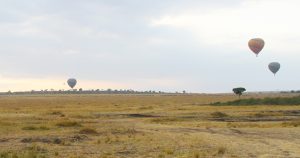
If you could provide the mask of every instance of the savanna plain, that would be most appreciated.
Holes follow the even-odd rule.
[[[133,157],[166,158],[180,157],[185,158],[218,157],[300,157],[300,106],[294,105],[245,105],[241,106],[223,105],[214,105],[210,103],[231,101],[239,98],[231,94],[187,94],[169,95],[165,94],[159,95],[85,95],[46,95],[0,96],[0,158],[58,157],[65,158],[112,158],[116,157],[125,158]],[[296,94],[277,94],[246,94],[241,98],[286,97],[291,97]]]

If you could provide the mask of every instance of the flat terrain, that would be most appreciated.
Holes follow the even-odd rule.
[[[53,95],[43,96],[39,95],[25,96],[0,96],[0,158],[13,157],[61,157],[66,158],[97,157],[150,157],[166,158],[179,157],[185,158],[217,157],[300,157],[300,106],[268,106],[264,105],[252,106],[213,106],[209,103],[228,101],[237,99],[235,95],[224,94],[214,95],[197,94],[193,95]],[[248,94],[243,98],[256,97],[270,97],[277,96],[282,94]],[[290,94],[283,94],[287,96],[293,96]]]

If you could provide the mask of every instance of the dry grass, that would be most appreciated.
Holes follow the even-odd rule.
[[[40,96],[36,95],[30,96],[0,96],[0,158],[21,157],[61,157],[65,158],[72,157],[108,157],[163,157],[167,158],[176,157],[188,158],[211,157],[299,157],[300,153],[299,149],[300,127],[299,121],[300,115],[300,106],[210,106],[209,103],[234,100],[237,96],[224,94],[216,95],[201,95],[54,95]],[[243,98],[260,97],[278,97],[277,94],[250,95],[246,94]]]
[[[93,135],[98,134],[97,130],[92,128],[84,128],[80,130],[79,133],[82,134],[89,134]]]
[[[23,130],[50,130],[48,127],[44,126],[37,127],[35,126],[26,126],[21,129]]]
[[[56,126],[63,127],[80,127],[81,125],[81,124],[75,121],[63,121],[56,123]]]
[[[227,117],[229,116],[225,113],[221,112],[214,112],[210,114],[212,115],[211,116],[215,118],[222,118]]]
[[[282,124],[283,127],[300,127],[300,120],[298,120],[294,121],[284,122]]]

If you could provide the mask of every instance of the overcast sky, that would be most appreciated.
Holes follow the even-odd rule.
[[[154,90],[200,92],[231,92],[231,88],[240,86],[244,87],[249,91],[300,89],[300,41],[299,0],[197,0],[25,0],[0,0],[0,91],[42,89],[69,89],[65,83],[68,78],[73,77],[78,80],[77,88],[89,89],[94,88],[105,89],[110,88],[119,89]],[[264,39],[266,43],[265,47],[258,57],[250,51],[247,44],[249,39],[259,37]],[[278,61],[282,66],[275,78],[268,68],[268,63]]]

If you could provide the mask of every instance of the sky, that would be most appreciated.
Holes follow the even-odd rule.
[[[176,91],[207,93],[231,92],[233,87],[244,87],[249,91],[300,90],[300,61],[300,30],[299,11],[300,1],[296,0],[193,0],[87,0],[0,0],[0,91],[17,91],[49,89],[67,89],[66,80],[74,76],[78,81],[77,88],[90,89],[122,89]],[[257,57],[248,49],[248,40],[259,37],[264,39],[266,44],[262,52]],[[281,68],[275,77],[268,69],[268,64],[274,61],[281,63]]]

